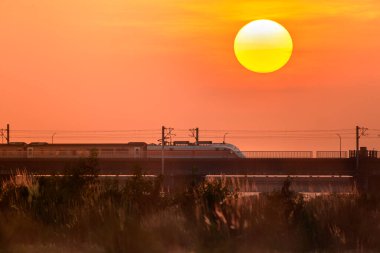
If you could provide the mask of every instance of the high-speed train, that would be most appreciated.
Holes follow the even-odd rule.
[[[210,141],[200,141],[196,144],[185,141],[175,141],[172,145],[168,145],[164,146],[164,156],[167,158],[244,158],[243,153],[234,145],[227,143],[213,143]],[[147,153],[149,158],[160,158],[162,155],[162,145],[157,145],[151,144],[147,146]]]
[[[98,158],[113,158],[117,159],[128,158],[134,159],[151,158],[160,158],[163,156],[166,158],[244,158],[243,153],[234,145],[226,143],[213,143],[209,141],[198,142],[197,144],[184,141],[178,141],[168,145],[164,145],[164,152],[161,145],[153,144],[148,144],[144,142],[115,143],[85,144],[81,143],[71,144],[49,144],[45,142],[33,142],[28,144],[23,142],[12,142],[8,144],[0,144],[0,158],[72,158],[89,157],[94,151]]]

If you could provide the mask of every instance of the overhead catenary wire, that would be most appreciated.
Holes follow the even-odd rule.
[[[24,130],[20,129],[22,130],[12,130],[12,132],[52,132],[71,133],[113,133],[132,132],[160,132],[157,130]]]
[[[69,141],[73,142],[83,140],[115,140],[119,141],[138,140],[149,142],[156,141],[160,134],[160,129],[137,129],[105,130],[70,130],[66,129],[58,130],[14,129],[13,131],[13,138],[18,140],[27,139],[31,139],[35,140],[42,139],[50,139],[53,134],[55,139],[63,141]],[[355,134],[354,129],[344,128],[339,129],[322,129],[270,130],[258,130],[238,129],[234,130],[228,129],[207,129],[201,130],[203,140],[221,139],[226,132],[229,133],[228,138],[233,140],[266,139],[270,140],[277,139],[284,139],[297,141],[310,140],[326,140],[335,138],[335,135],[339,133],[342,139],[355,139]],[[174,129],[174,133],[178,133],[175,138],[178,140],[189,140],[189,129]],[[368,129],[367,134],[361,138],[370,139],[380,139],[378,133],[380,129]]]
[[[217,130],[202,130],[202,132],[223,132],[227,131],[234,132],[282,132],[280,133],[287,132],[341,132],[354,131],[354,129],[323,129],[315,130],[317,129],[312,130],[308,129],[310,130],[240,130],[224,129],[221,129]]]

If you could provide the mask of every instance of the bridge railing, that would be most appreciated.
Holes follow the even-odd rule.
[[[316,158],[348,158],[348,152],[346,151],[317,151],[316,154]]]
[[[373,150],[361,149],[359,152],[359,157],[364,158],[380,158],[379,153],[377,150]],[[351,158],[355,158],[356,156],[356,150],[350,150],[349,153],[349,157]]]
[[[219,158],[224,159],[235,159],[239,158],[244,159],[282,159],[286,158],[293,159],[308,159],[313,158],[317,159],[342,158],[342,159],[355,157],[355,153],[353,151],[349,153],[346,151],[317,151],[314,156],[313,151],[244,151],[234,152],[230,150],[207,150],[185,151],[165,150],[164,157],[168,159],[184,159],[188,158],[195,159],[215,159]],[[44,158],[48,159],[52,158],[85,158],[90,156],[91,152],[88,150],[50,150],[42,151],[38,150],[28,151],[0,151],[0,158]],[[103,151],[97,151],[97,158],[121,159],[128,158],[132,159],[153,158],[157,159],[162,157],[161,150],[132,152],[126,151]],[[377,151],[368,151],[368,155],[360,157],[378,158]]]
[[[269,159],[278,158],[313,158],[313,152],[311,151],[244,151],[242,152],[246,159],[247,158],[252,158],[250,159],[257,158],[265,158]]]

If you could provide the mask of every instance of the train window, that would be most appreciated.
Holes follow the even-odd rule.
[[[32,149],[31,147],[27,149],[27,155],[28,157],[32,157],[33,155],[33,147]]]
[[[139,154],[140,148],[135,148],[135,156],[139,156]]]

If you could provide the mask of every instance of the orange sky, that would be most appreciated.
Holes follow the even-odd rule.
[[[373,129],[380,129],[379,105],[380,93],[380,0],[329,0],[313,1],[191,0],[96,0],[0,0],[0,83],[1,87],[0,114],[0,126],[9,122],[14,129],[110,130],[117,129],[159,129],[162,124],[176,128],[185,129],[198,126],[202,129],[244,129],[257,130],[330,129],[353,128],[358,124]],[[293,37],[294,52],[290,61],[282,70],[269,74],[255,74],[240,66],[234,56],[233,41],[238,30],[249,21],[262,18],[272,19],[284,25]],[[263,140],[234,138],[232,133],[229,141],[245,149],[336,149],[337,138],[318,140],[312,143],[286,140]],[[380,149],[380,138],[368,140],[366,145]],[[351,138],[344,141],[345,148],[353,148]]]

